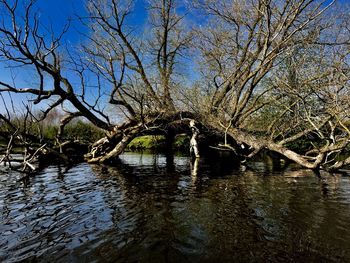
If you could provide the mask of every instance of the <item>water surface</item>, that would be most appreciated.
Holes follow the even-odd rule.
[[[7,262],[27,261],[36,262],[208,262],[218,261],[281,262],[310,261],[350,262],[350,177],[346,175],[314,174],[310,171],[293,169],[275,170],[269,164],[256,162],[241,167],[230,159],[220,158],[202,159],[193,165],[188,157],[175,157],[172,161],[160,155],[125,153],[116,167],[92,166],[84,163],[71,167],[50,166],[38,174],[25,180],[20,180],[21,175],[14,173],[0,175],[0,261]]]

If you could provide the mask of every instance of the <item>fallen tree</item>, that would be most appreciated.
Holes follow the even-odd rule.
[[[109,0],[87,1],[88,14],[80,17],[80,21],[90,29],[79,48],[70,47],[66,49],[62,46],[63,36],[69,28],[64,27],[61,34],[45,31],[40,25],[39,18],[35,12],[35,1],[30,1],[26,8],[19,8],[17,0],[1,0],[0,4],[3,14],[0,26],[0,56],[10,68],[31,68],[36,83],[24,88],[22,81],[0,81],[0,94],[31,94],[35,105],[42,105],[42,113],[38,121],[44,120],[53,109],[60,107],[66,114],[61,120],[56,138],[60,153],[64,144],[62,136],[65,126],[77,118],[84,118],[105,132],[105,136],[94,143],[85,157],[89,163],[111,163],[136,136],[146,134],[161,134],[170,139],[180,130],[192,131],[191,145],[195,156],[199,157],[196,147],[197,132],[220,133],[225,140],[219,147],[229,149],[249,159],[264,149],[274,152],[307,168],[335,170],[350,164],[347,151],[350,140],[349,123],[349,70],[347,62],[349,54],[349,16],[344,12],[336,13],[334,2],[313,0],[281,1],[194,1],[192,8],[205,17],[203,26],[192,29],[187,25],[186,16],[178,12],[179,2],[172,0],[150,1],[148,21],[145,35],[136,27],[132,28],[129,18],[133,10],[133,1],[115,1]],[[200,79],[190,87],[178,65],[186,63],[183,57],[189,57],[190,52],[196,55],[200,69]],[[307,139],[304,149],[293,148],[292,143]],[[198,131],[197,124],[203,128]],[[4,117],[3,122],[9,124]]]

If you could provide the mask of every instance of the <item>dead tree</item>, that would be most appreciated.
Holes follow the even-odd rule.
[[[47,150],[46,148],[47,144],[41,141],[39,136],[32,135],[30,131],[36,128],[33,124],[35,120],[30,108],[26,106],[22,116],[11,116],[10,112],[14,111],[14,107],[10,110],[4,99],[3,102],[3,106],[6,112],[6,115],[0,114],[0,139],[9,139],[6,148],[1,150],[0,155],[0,171],[8,168],[14,170],[21,172],[33,172],[38,168],[39,164],[38,158]],[[14,117],[18,118],[15,120],[12,118]]]

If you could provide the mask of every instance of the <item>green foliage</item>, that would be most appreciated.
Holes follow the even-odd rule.
[[[43,137],[50,140],[54,140],[57,134],[58,128],[57,126],[50,125],[42,128],[42,133]]]
[[[187,135],[183,134],[182,134],[175,136],[175,142],[174,140],[173,146],[175,150],[188,150],[190,146],[190,139]]]
[[[63,134],[63,138],[69,140],[73,140],[77,139],[83,142],[93,142],[99,139],[104,136],[103,131],[97,128],[91,124],[79,120],[79,121],[68,124],[65,128]],[[50,141],[54,141],[57,135],[58,130],[58,126],[52,125],[46,124],[48,125],[42,125],[40,129],[42,133],[43,138]],[[37,126],[34,125],[30,128],[29,133],[39,136],[38,131],[39,130]]]
[[[77,139],[86,142],[93,142],[103,137],[104,135],[103,131],[97,128],[89,123],[84,122],[80,120],[79,121],[71,123],[65,127],[63,137],[70,140]]]
[[[164,149],[165,145],[165,137],[163,136],[156,136],[147,135],[143,136],[137,137],[130,142],[127,148],[130,150],[155,150]]]
[[[166,140],[165,136],[158,135],[160,136],[158,136],[147,135],[143,136],[137,137],[130,142],[127,148],[132,151],[135,150],[165,150],[166,146]],[[186,135],[177,135],[173,143],[173,149],[176,150],[184,150],[189,149],[189,137]]]

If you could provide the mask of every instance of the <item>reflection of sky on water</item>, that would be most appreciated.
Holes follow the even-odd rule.
[[[156,155],[149,153],[141,153],[127,152],[120,156],[121,160],[127,164],[131,166],[153,166],[155,165],[160,168],[165,167],[166,167],[167,163],[167,159],[165,155]],[[181,167],[189,165],[189,157],[174,156],[173,161],[175,166],[177,167]]]

